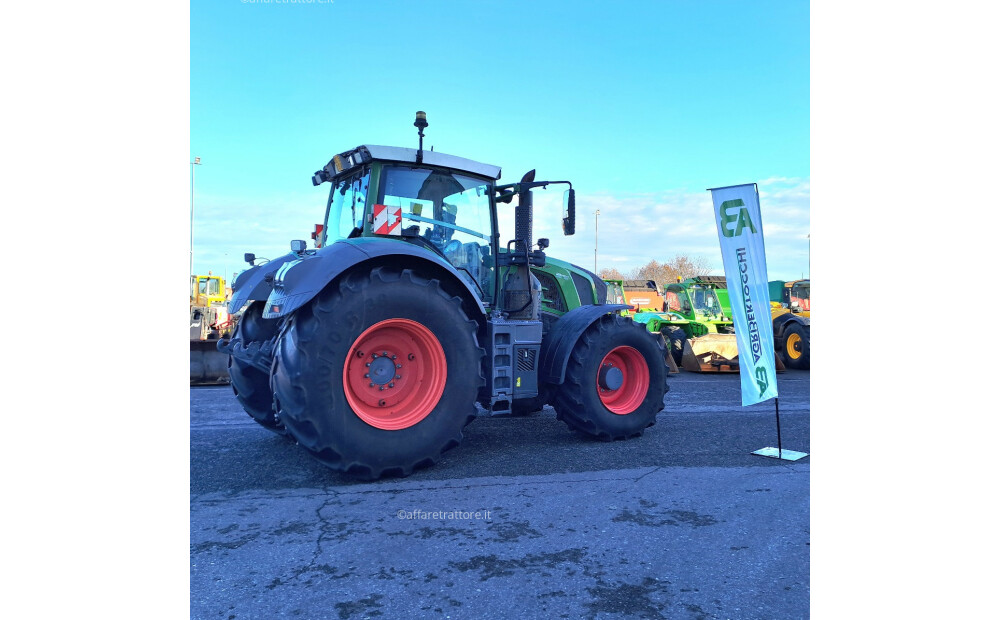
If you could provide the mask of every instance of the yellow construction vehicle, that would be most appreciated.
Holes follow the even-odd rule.
[[[768,284],[771,291],[771,310],[776,352],[787,367],[798,369],[808,369],[810,365],[810,280],[804,279],[786,282],[775,281]]]
[[[229,314],[227,307],[228,298],[225,283],[221,276],[213,276],[210,271],[208,275],[192,275],[190,289],[190,366],[191,384],[213,384],[229,382],[228,365],[228,355],[219,352],[216,346],[219,339],[230,336],[235,325],[235,317]]]

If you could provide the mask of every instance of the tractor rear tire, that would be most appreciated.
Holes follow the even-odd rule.
[[[284,427],[276,418],[273,403],[273,393],[270,386],[269,375],[254,367],[230,356],[229,361],[229,369],[230,383],[238,401],[249,415],[262,426],[281,435],[287,435]],[[264,301],[257,301],[250,305],[240,318],[233,339],[247,346],[254,342],[261,344],[271,339],[277,334],[279,321],[262,318]]]
[[[787,326],[782,343],[781,355],[785,364],[788,368],[804,370],[809,368],[810,364],[810,353],[809,330],[805,326],[795,323]]]
[[[609,314],[603,316],[586,330],[575,344],[568,360],[564,382],[557,389],[552,404],[557,414],[569,427],[589,436],[608,441],[640,436],[646,428],[654,424],[657,413],[663,409],[666,384],[665,348],[660,337],[647,331],[645,327],[619,315]]]
[[[408,475],[418,468],[435,464],[444,452],[460,444],[463,429],[476,415],[475,402],[479,388],[485,383],[481,368],[485,351],[477,344],[477,323],[465,314],[461,298],[448,293],[437,279],[427,279],[412,271],[380,267],[352,272],[323,290],[314,300],[294,313],[279,339],[272,381],[279,409],[279,417],[293,437],[310,454],[329,468],[367,479]]]

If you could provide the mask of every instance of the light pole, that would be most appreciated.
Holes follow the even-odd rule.
[[[191,210],[190,225],[190,264],[189,266],[190,274],[193,275],[193,224],[194,202],[194,197],[195,165],[201,165],[200,157],[195,157],[191,164],[191,205],[190,212]]]
[[[807,235],[807,240],[808,248],[807,246],[808,260],[808,273],[811,279],[811,233]]]
[[[598,217],[600,213],[599,210],[595,210],[595,264],[594,273],[597,274],[597,267],[598,245]]]

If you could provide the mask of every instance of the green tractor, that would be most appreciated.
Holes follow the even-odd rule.
[[[602,279],[607,288],[606,302],[610,304],[625,304],[624,280],[618,279]]]
[[[699,276],[664,286],[662,295],[663,303],[662,311],[637,312],[632,318],[637,322],[644,323],[649,331],[662,333],[675,362],[695,371],[737,371],[738,366],[733,325],[730,315],[723,310],[723,305],[718,295],[718,276]],[[687,363],[684,362],[685,348],[689,350]]]
[[[618,313],[626,306],[606,303],[605,284],[592,272],[546,257],[547,238],[532,242],[532,190],[565,183],[563,230],[569,236],[575,229],[575,192],[567,181],[535,181],[533,170],[516,183],[498,185],[498,167],[422,148],[426,116],[418,111],[415,124],[420,140],[418,149],[365,145],[340,153],[313,176],[313,185],[331,184],[324,223],[311,250],[304,241],[291,241],[291,253],[254,267],[254,254],[245,257],[251,265],[234,283],[230,311],[247,307],[233,337],[218,346],[228,354],[232,388],[247,413],[268,430],[288,435],[320,462],[335,470],[367,478],[402,476],[434,463],[463,440],[463,428],[476,417],[476,403],[490,414],[510,414],[548,402],[571,429],[607,441],[639,436],[654,423],[666,390],[663,339]],[[497,210],[517,199],[513,239],[501,242]]]

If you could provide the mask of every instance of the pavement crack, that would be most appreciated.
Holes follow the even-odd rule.
[[[634,481],[637,482],[645,477],[662,469],[662,467],[658,466],[637,477]]]

